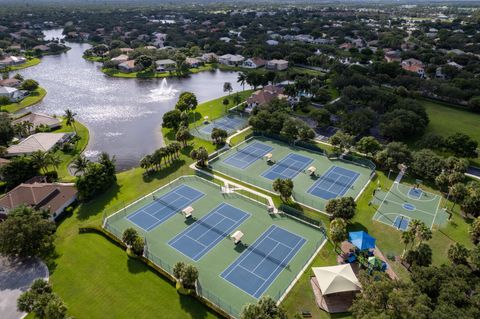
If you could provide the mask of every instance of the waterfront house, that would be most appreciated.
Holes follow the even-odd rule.
[[[185,60],[185,62],[189,67],[194,68],[201,66],[203,63],[200,59],[196,58],[187,57]]]
[[[246,100],[247,104],[247,108],[244,110],[248,113],[252,112],[253,107],[258,106],[264,105],[270,103],[274,99],[285,99],[289,98],[284,94],[284,88],[279,86],[267,85],[260,90],[256,91]]]
[[[39,127],[47,127],[51,129],[55,129],[60,127],[61,125],[61,120],[55,117],[50,116],[45,114],[37,113],[30,112],[12,121],[12,125],[19,124],[24,122],[28,122],[32,124],[32,129],[36,129]]]
[[[8,98],[11,102],[17,102],[23,99],[28,93],[27,91],[19,90],[13,87],[3,86],[1,87],[0,88],[0,96],[4,96]]]
[[[6,156],[9,157],[25,155],[30,155],[36,151],[40,151],[47,152],[53,149],[57,145],[59,145],[69,140],[72,134],[62,133],[36,133],[22,140],[17,144],[12,145],[7,148],[7,152]]]
[[[9,79],[0,80],[0,86],[3,86],[17,88],[21,86],[22,81],[19,80],[15,78],[7,78]]]
[[[25,63],[28,60],[24,57],[20,56],[4,56],[4,57],[0,59],[0,67],[4,67],[18,65]]]
[[[176,62],[170,59],[161,59],[163,60],[159,60],[155,61],[156,69],[157,71],[162,72],[166,72],[175,70],[177,65],[176,66]]]
[[[214,53],[206,53],[201,56],[201,60],[203,60],[205,62],[209,63],[214,61],[218,61],[218,56]]]
[[[242,64],[245,59],[242,55],[238,55],[227,54],[220,56],[218,59],[220,63],[225,65],[232,66],[238,66]]]
[[[124,62],[123,62],[118,65],[118,69],[123,72],[127,73],[136,71],[138,68],[139,67],[135,66],[135,60],[128,60]]]
[[[119,63],[123,63],[129,60],[128,55],[124,54],[120,54],[120,55],[111,59],[112,62],[115,62],[121,64]]]

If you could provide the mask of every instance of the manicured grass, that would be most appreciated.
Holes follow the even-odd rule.
[[[24,69],[29,67],[34,66],[40,63],[42,59],[38,58],[31,58],[33,59],[28,59],[27,62],[22,64],[9,67],[10,72],[11,71],[14,71]]]
[[[107,68],[102,68],[101,71],[107,75],[112,77],[127,78],[158,78],[175,77],[178,75],[174,72],[166,72],[160,73],[152,71],[145,71],[126,73],[122,72],[117,69]],[[214,70],[214,66],[210,64],[206,64],[206,65],[195,68],[190,68],[189,73],[191,74]]]
[[[13,113],[16,112],[21,109],[34,105],[38,103],[44,98],[47,93],[45,89],[38,87],[37,89],[29,93],[31,94],[19,102],[17,103],[11,103],[7,105],[3,106],[1,106],[1,110],[5,110],[5,111]]]
[[[162,171],[146,176],[143,169],[138,168],[117,174],[117,184],[90,202],[81,204],[72,215],[58,225],[56,244],[58,256],[50,265],[51,275],[50,279],[56,292],[63,298],[69,308],[69,313],[76,318],[152,318],[156,317],[169,318],[219,318],[214,313],[191,297],[181,297],[169,282],[137,260],[129,259],[124,251],[113,243],[98,234],[79,234],[78,228],[86,225],[101,226],[102,211],[134,200],[179,176],[192,173],[186,164],[192,161],[182,156],[182,160]]]
[[[92,56],[87,56],[83,55],[82,58],[88,61],[93,62],[101,62],[105,61],[105,58]]]
[[[81,138],[75,144],[75,148],[70,152],[66,153],[60,150],[57,150],[56,153],[62,161],[61,165],[57,169],[58,174],[58,178],[62,181],[74,181],[75,177],[70,174],[68,170],[68,166],[76,156],[80,155],[83,152],[87,145],[89,140],[89,132],[87,128],[82,124],[78,122],[75,122],[76,133]],[[55,131],[56,133],[67,132],[75,132],[74,128],[66,125],[66,120],[63,120],[61,124],[61,128]],[[51,168],[52,170],[55,168]]]
[[[426,100],[419,99],[419,102],[424,105],[429,116],[430,122],[427,128],[427,133],[434,133],[443,136],[448,136],[457,132],[462,132],[472,137],[480,143],[480,130],[478,126],[480,122],[480,114],[467,111]]]
[[[419,99],[419,101],[426,109],[429,116],[430,122],[425,133],[432,133],[446,137],[458,132],[464,133],[475,139],[480,145],[480,130],[478,126],[480,122],[480,114],[467,111],[452,107],[439,103],[434,102],[429,100]],[[480,166],[480,158],[470,160],[475,166]]]
[[[230,140],[230,144],[233,146],[236,145],[245,140],[246,137],[253,133],[253,131],[250,127],[248,130],[246,130],[242,133],[234,137]]]

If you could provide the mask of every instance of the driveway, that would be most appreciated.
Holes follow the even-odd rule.
[[[17,299],[20,295],[30,287],[34,280],[41,278],[48,279],[48,270],[44,263],[38,260],[27,260],[29,261],[13,260],[0,256],[0,313],[2,319],[16,319],[24,317],[25,313],[18,312],[16,307]]]

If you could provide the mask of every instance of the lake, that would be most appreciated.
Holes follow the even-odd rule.
[[[19,71],[24,77],[36,80],[47,92],[45,99],[38,104],[27,109],[29,111],[60,115],[68,108],[77,113],[77,120],[87,126],[90,132],[90,139],[85,155],[91,159],[103,151],[116,156],[118,170],[124,170],[138,165],[139,160],[146,154],[151,153],[163,144],[161,133],[162,116],[166,112],[173,109],[179,94],[184,91],[194,92],[199,102],[211,100],[224,95],[223,88],[224,82],[230,82],[236,92],[242,88],[237,82],[238,72],[213,71],[193,74],[186,78],[168,78],[166,83],[161,79],[126,79],[109,77],[100,72],[101,64],[87,61],[82,58],[83,52],[91,46],[89,44],[67,43],[71,50],[61,55],[44,57],[39,65]],[[49,30],[44,32],[47,39],[61,37],[61,30]],[[171,88],[170,97],[165,97],[162,93]]]

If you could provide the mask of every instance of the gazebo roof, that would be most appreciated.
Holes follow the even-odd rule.
[[[359,231],[355,232],[349,232],[349,242],[351,243],[361,250],[367,250],[365,249],[375,248],[376,239],[364,231]]]
[[[360,282],[358,280],[350,264],[346,264],[342,265],[323,267],[316,267],[312,268],[323,295],[327,295],[331,294],[344,292],[359,291],[361,288]]]

